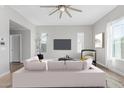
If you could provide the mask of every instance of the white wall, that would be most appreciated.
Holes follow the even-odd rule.
[[[31,31],[31,36],[34,36],[34,34],[33,34],[35,29],[34,25],[31,24],[31,23],[18,13],[12,9],[6,6],[2,6],[4,7],[0,7],[0,39],[3,38],[5,39],[5,43],[6,43],[4,47],[1,47],[0,45],[0,74],[2,74],[9,71],[9,20],[12,20],[16,22],[17,23],[18,23],[27,28]],[[30,56],[31,56],[33,55],[35,51],[34,52],[35,43],[33,42],[35,37],[32,37],[30,41],[31,43],[31,50],[30,49],[31,53]],[[32,49],[34,51],[31,51]]]
[[[8,6],[5,6],[5,10],[9,19],[10,20],[11,20],[19,24],[28,29],[29,29],[30,33],[31,33],[31,37],[30,41],[31,45],[31,50],[30,48],[31,53],[30,56],[34,56],[35,52],[35,40],[34,42],[35,38],[35,25],[31,24],[27,19],[14,10]]]
[[[40,26],[36,27],[36,37],[39,37],[41,33],[45,32],[48,33],[47,51],[45,54],[44,52],[45,58],[57,58],[65,56],[67,54],[71,56],[72,57],[80,58],[78,57],[80,57],[80,53],[77,53],[77,32],[84,32],[84,37],[85,35],[84,40],[85,41],[84,44],[85,48],[92,48],[92,27],[90,26]],[[72,39],[72,50],[53,50],[53,39]]]
[[[0,46],[0,74],[4,74],[2,73],[7,72],[9,71],[9,37],[8,39],[9,35],[9,24],[8,19],[9,21],[8,17],[7,17],[5,12],[4,9],[0,8],[0,39],[3,38],[5,39],[5,46],[3,47]]]
[[[122,17],[124,17],[124,6],[119,6],[116,8],[108,14],[103,17],[103,18],[94,24],[94,37],[95,35],[96,34],[102,32],[106,33],[105,34],[105,47],[101,49],[96,49],[97,51],[97,62],[105,66],[109,66],[107,67],[119,73],[124,74],[124,62],[120,61],[112,62],[111,61],[109,65],[107,61],[106,63],[106,54],[107,56],[106,51],[106,46],[107,46],[106,42],[107,44],[106,40],[107,42],[106,35],[107,23],[111,22],[112,21],[116,20]]]

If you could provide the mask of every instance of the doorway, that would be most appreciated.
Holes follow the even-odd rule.
[[[10,62],[21,62],[22,60],[22,55],[21,50],[22,52],[21,38],[21,34],[17,34],[13,35],[10,35]]]
[[[22,66],[23,68],[23,61],[29,58],[30,58],[31,44],[30,39],[31,41],[31,34],[30,30],[23,26],[11,20],[10,21],[9,23],[10,27],[10,32],[9,30],[10,36],[10,46],[9,50],[10,54],[10,59],[9,57],[10,61],[10,71],[12,72],[16,71],[16,70],[21,68]]]

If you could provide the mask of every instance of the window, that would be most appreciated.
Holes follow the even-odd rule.
[[[81,51],[84,47],[84,33],[77,33],[77,52],[80,53],[81,53]]]
[[[46,52],[47,46],[47,33],[42,33],[40,38],[41,42],[41,52]]]
[[[124,59],[124,19],[121,19],[121,20],[113,22],[112,21],[110,35],[111,41],[111,45],[110,45],[112,50],[111,51],[111,57],[113,58],[120,59]]]
[[[36,52],[37,54],[41,53],[46,52],[47,46],[47,33],[41,33],[41,35],[37,37],[36,42]]]
[[[41,42],[42,44],[46,44],[47,42],[47,33],[42,33],[41,36]]]

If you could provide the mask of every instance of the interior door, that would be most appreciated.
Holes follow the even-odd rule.
[[[11,35],[10,38],[10,62],[20,62],[20,35]]]

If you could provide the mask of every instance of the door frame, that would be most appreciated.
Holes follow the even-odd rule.
[[[20,62],[22,62],[22,35],[21,34],[12,34],[10,35],[10,38],[13,36],[19,36],[20,37]],[[12,53],[10,52],[11,50],[9,46],[9,53]],[[11,62],[10,58],[9,58],[9,61]],[[9,42],[10,42],[10,39],[9,39]],[[9,45],[11,45],[9,44]],[[12,55],[10,54],[10,55]],[[10,56],[9,56],[10,57]]]

